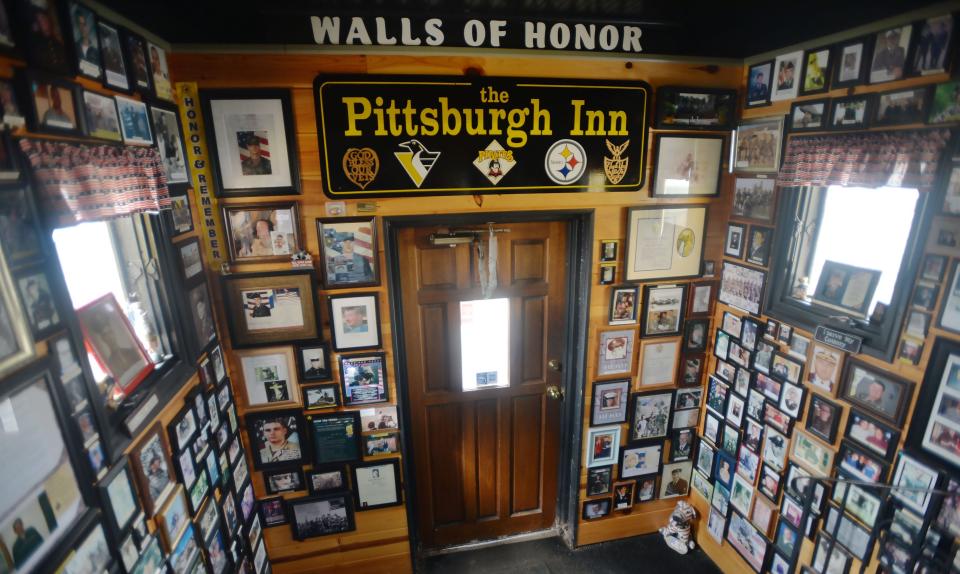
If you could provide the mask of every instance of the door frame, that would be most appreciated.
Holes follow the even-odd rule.
[[[566,310],[568,326],[564,343],[562,384],[564,393],[559,430],[560,436],[571,438],[560,442],[558,473],[558,495],[556,503],[556,523],[562,540],[572,549],[575,545],[579,513],[579,482],[588,343],[594,224],[594,209],[540,211],[461,213],[383,217],[386,272],[390,313],[401,446],[404,460],[402,471],[410,548],[414,569],[422,552],[416,508],[417,504],[414,451],[408,398],[406,352],[403,337],[404,319],[402,305],[398,234],[402,228],[432,226],[482,226],[493,220],[499,225],[514,222],[563,221],[567,223],[568,245],[566,256],[568,269]]]

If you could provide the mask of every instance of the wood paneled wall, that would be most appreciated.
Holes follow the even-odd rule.
[[[289,198],[300,201],[306,247],[316,260],[319,254],[314,218],[325,217],[321,184],[312,81],[320,73],[423,74],[591,78],[611,81],[644,79],[653,87],[672,85],[731,88],[741,84],[741,66],[707,66],[694,64],[593,59],[514,57],[343,56],[334,55],[173,53],[170,58],[171,71],[179,81],[197,82],[200,88],[284,87],[292,90],[303,194]],[[357,531],[295,543],[286,527],[265,529],[265,536],[274,570],[279,574],[331,571],[349,566],[359,571],[404,572],[411,570],[406,519],[403,507],[357,513]],[[655,204],[646,190],[640,193],[588,193],[485,195],[480,202],[469,196],[377,199],[377,216],[588,208],[595,209],[594,262],[598,259],[599,239],[625,239],[624,220],[627,206]],[[664,523],[675,501],[638,504],[631,512],[580,525],[577,544],[586,544],[653,531]],[[597,330],[606,326],[611,288],[598,285],[598,269],[595,264],[590,304],[589,363],[584,387],[587,394],[585,408],[589,408],[592,377],[595,371]],[[712,261],[720,258],[732,180],[725,175],[720,199],[698,199],[688,203],[711,204],[705,254]],[[385,352],[391,369],[394,360],[389,319],[385,311],[381,319]],[[283,267],[262,264],[238,266],[238,271],[279,269]],[[232,199],[223,203],[275,201],[277,197]],[[253,473],[257,496],[264,496],[261,473]],[[223,343],[232,372],[238,372],[227,340]],[[378,289],[384,311],[388,295],[386,285]],[[396,397],[396,375],[392,371],[390,397]],[[584,468],[580,478],[580,496],[583,500],[586,475]],[[355,214],[355,203],[347,201],[349,215]],[[589,416],[584,412],[583,429],[589,425]],[[681,199],[655,203],[684,203]],[[647,161],[650,175],[651,148]],[[325,334],[330,332],[324,316]]]

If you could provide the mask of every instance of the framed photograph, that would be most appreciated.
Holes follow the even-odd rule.
[[[830,46],[805,51],[804,55],[803,70],[803,78],[800,90],[802,94],[806,95],[825,92],[828,90],[831,77],[832,57],[832,51]]]
[[[836,396],[838,388],[838,381],[843,359],[843,352],[818,343],[813,343],[811,354],[811,361],[807,371],[806,381],[812,386],[832,396]]]
[[[829,128],[839,130],[858,130],[868,127],[870,118],[873,111],[873,94],[860,94],[831,100],[831,106]]]
[[[658,442],[634,446],[626,446],[620,449],[620,480],[660,473],[660,463],[663,459],[663,442]]]
[[[302,386],[303,400],[304,410],[310,410],[332,408],[341,406],[339,391],[340,386],[336,383],[327,383],[318,385]]]
[[[356,529],[354,517],[353,501],[349,493],[342,492],[327,495],[303,498],[292,498],[287,501],[289,518],[295,540],[304,540],[308,538],[351,531]]]
[[[633,324],[637,323],[638,315],[637,304],[639,297],[639,286],[622,286],[614,288],[611,294],[609,317],[609,325]]]
[[[719,417],[707,411],[705,417],[703,432],[702,436],[715,445],[719,444],[720,421]]]
[[[75,69],[79,75],[99,81],[103,78],[103,72],[101,56],[101,47],[97,32],[97,16],[88,6],[76,1],[69,1],[68,6],[70,21],[69,31],[70,30],[74,48],[73,52],[75,59]]]
[[[923,124],[927,115],[927,107],[930,91],[928,85],[924,87],[890,91],[879,94],[871,125],[876,126],[885,126],[911,124]]]
[[[333,346],[336,351],[341,351],[372,349],[380,347],[381,341],[378,294],[374,292],[368,293],[353,293],[342,295],[332,295],[328,297]]]
[[[826,129],[830,100],[824,99],[822,100],[805,100],[792,103],[790,114],[792,132],[817,131],[821,131]]]
[[[69,136],[82,136],[82,127],[78,97],[79,89],[77,85],[57,77],[39,73],[25,72],[23,79],[29,99],[28,114],[28,125],[32,131]]]
[[[86,134],[95,138],[113,142],[122,142],[122,135],[120,130],[119,119],[115,101],[112,97],[105,96],[95,92],[82,90],[82,104],[84,113]]]
[[[609,330],[599,332],[599,358],[597,368],[597,376],[620,375],[628,375],[632,374],[634,353],[633,351],[635,335],[635,330]]]
[[[742,224],[732,223],[727,226],[726,240],[724,247],[724,255],[742,260],[745,247],[746,239],[746,226]]]
[[[714,376],[710,376],[709,380],[707,397],[706,401],[707,407],[720,417],[724,417],[726,410],[726,403],[729,392],[729,386],[724,383]]]
[[[172,494],[157,514],[156,524],[161,534],[165,546],[169,552],[173,551],[180,537],[190,525],[190,515],[183,486],[177,485]]]
[[[955,80],[936,84],[929,108],[929,112],[927,122],[931,124],[936,124],[960,121],[960,109],[955,104],[957,90],[960,89],[960,81]]]
[[[617,263],[604,263],[599,265],[599,285],[608,285],[612,284],[616,281],[617,271]]]
[[[744,431],[742,445],[748,449],[756,453],[761,453],[760,448],[762,443],[764,426],[760,423],[750,418],[746,418]]]
[[[764,463],[761,468],[760,478],[758,482],[757,489],[772,501],[776,502],[779,496],[781,488],[781,476],[779,472]]]
[[[154,365],[136,335],[125,314],[116,301],[111,292],[77,309],[77,316],[86,341],[90,346],[101,369],[112,377],[120,389],[129,394],[153,371]]]
[[[704,234],[707,211],[706,206],[671,206],[667,207],[632,207],[627,210],[627,248],[624,281],[643,281],[677,279],[699,276],[703,256]]]
[[[613,262],[617,261],[619,253],[619,248],[620,240],[600,240],[600,252],[599,261],[604,262]]]
[[[718,297],[719,301],[755,315],[759,315],[763,294],[766,276],[765,272],[730,262],[724,260],[721,275],[721,283]]]
[[[703,261],[702,266],[701,272],[701,276],[705,278],[714,277],[715,275],[715,269],[716,261]]]
[[[194,227],[190,207],[189,193],[185,191],[181,193],[171,190],[170,224],[173,230],[172,235],[178,235],[192,231]]]
[[[265,470],[302,463],[306,460],[303,443],[304,421],[298,409],[276,410],[247,413],[245,417],[249,448],[256,470]]]
[[[140,145],[149,146],[155,144],[152,132],[146,104],[138,100],[117,95],[115,99],[119,113],[121,133],[125,144],[130,145]]]
[[[231,204],[223,207],[223,217],[229,239],[228,252],[231,261],[246,262],[289,261],[292,255],[300,250],[302,245],[299,223],[299,214],[298,201],[270,204],[251,204],[239,205]]]
[[[828,400],[815,393],[812,393],[806,420],[806,430],[831,445],[835,442],[840,419],[843,411],[839,405]],[[847,426],[853,418],[851,413]],[[849,437],[849,429],[845,434]]]
[[[946,72],[950,67],[952,55],[954,18],[952,14],[945,14],[928,18],[919,23],[915,32],[919,38],[913,54],[910,68],[911,74],[922,76]]]
[[[754,225],[749,227],[749,232],[745,258],[748,263],[764,267],[768,265],[769,261],[773,230],[771,228],[756,226]]]
[[[750,568],[759,573],[764,565],[769,543],[763,535],[743,516],[737,512],[731,512],[727,529],[726,539],[735,550],[746,562]]]
[[[20,271],[17,278],[17,287],[23,305],[27,312],[27,316],[34,339],[39,340],[47,337],[60,328],[62,323],[56,297],[49,283],[44,266],[40,264]]]
[[[320,331],[317,320],[319,309],[316,298],[315,278],[313,271],[291,271],[266,273],[232,274],[221,278],[224,292],[224,301],[234,349],[259,345],[308,341],[314,341],[320,338]]]
[[[0,119],[6,124],[12,128],[22,127],[25,123],[26,119],[18,100],[18,95],[12,80],[0,80]],[[2,46],[2,36],[0,38],[0,46]]]
[[[347,411],[323,414],[306,414],[306,422],[309,427],[314,456],[313,461],[315,465],[320,465],[356,461],[361,459],[361,449],[360,434],[362,430],[359,411]]]
[[[610,514],[612,503],[612,497],[607,497],[605,498],[585,501],[582,508],[581,519],[585,521],[593,520],[605,517]]]
[[[715,540],[717,544],[722,544],[726,525],[726,513],[722,513],[714,507],[711,507],[709,513],[707,528],[709,535]]]
[[[147,42],[147,49],[149,54],[150,64],[150,69],[152,74],[153,94],[156,98],[172,102],[174,101],[173,87],[170,78],[165,49],[151,42]],[[207,126],[208,134],[210,129],[208,122]],[[200,93],[202,99],[203,92]]]
[[[203,271],[203,264],[199,240],[195,237],[184,240],[174,245],[179,256],[179,268],[181,279],[186,282],[194,283],[193,279],[201,275]]]
[[[707,317],[712,314],[714,300],[713,295],[716,288],[716,283],[711,281],[696,283],[691,284],[690,297],[687,314],[688,317]]]
[[[773,60],[760,63],[749,66],[748,81],[748,87],[746,99],[746,107],[748,108],[766,105],[770,103],[770,98],[771,86],[773,78]]]
[[[128,461],[124,458],[110,470],[105,478],[100,481],[98,489],[105,508],[105,514],[114,541],[119,541],[127,532],[140,512],[140,505],[134,485]]]
[[[913,383],[904,379],[877,370],[863,362],[856,359],[849,359],[847,363],[839,391],[839,397],[896,426],[901,426],[912,395]]]
[[[665,86],[657,89],[656,102],[655,126],[659,129],[675,129],[692,130],[699,129],[720,131],[733,129],[736,115],[737,94],[735,90],[724,90],[714,89]]]
[[[752,220],[763,222],[771,222],[773,217],[775,204],[775,177],[741,177],[737,176],[735,182],[733,204],[731,214],[733,218]]]
[[[643,304],[643,311],[641,327],[641,337],[649,337],[679,335],[683,319],[684,305],[686,298],[686,285],[677,285],[655,286],[648,285],[644,287]]]
[[[715,464],[716,449],[708,443],[701,439],[698,444],[697,456],[695,462],[697,470],[705,474],[708,478],[712,477]]]
[[[728,491],[731,486],[735,472],[736,460],[734,456],[724,451],[718,451],[715,460],[715,469],[713,475],[717,484],[725,487]],[[729,498],[729,492],[727,492],[727,498]]]
[[[279,495],[274,497],[265,498],[257,501],[260,520],[264,527],[269,527],[286,524],[287,520],[284,503],[284,498]]]
[[[909,54],[910,43],[913,30],[912,23],[902,26],[879,32],[874,37],[869,79],[870,84],[885,82],[902,79],[905,75],[908,63],[907,58]]]
[[[741,442],[738,452],[737,459],[737,473],[747,480],[751,485],[755,482],[759,470],[760,462],[760,458],[759,454],[749,449]]]
[[[754,497],[754,502],[750,514],[750,521],[764,536],[769,535],[772,526],[774,522],[774,517],[777,511],[776,505],[768,501],[762,497]]]
[[[318,344],[298,346],[296,355],[298,371],[300,380],[307,382],[316,382],[332,380],[332,372],[330,366],[330,356],[328,343],[320,343]]]
[[[148,64],[147,49],[146,41],[139,35],[129,30],[122,30],[121,36],[124,49],[124,56],[128,66],[130,84],[132,88],[146,95],[152,95],[153,88],[152,79]]]
[[[692,461],[687,461],[678,463],[664,464],[661,473],[659,499],[665,499],[689,495],[689,483],[692,470]]]
[[[339,361],[343,400],[344,406],[351,406],[371,403],[384,402],[389,399],[389,392],[384,352],[358,355],[340,356]]]
[[[734,171],[741,173],[771,173],[779,171],[784,125],[784,116],[768,117],[742,121],[739,126],[736,141],[734,165]]]
[[[667,438],[673,395],[673,391],[652,391],[644,393],[638,393],[633,395],[634,400],[631,415],[629,441],[635,441],[660,438]]]
[[[841,44],[836,48],[836,56],[837,64],[835,68],[835,75],[832,88],[846,87],[866,83],[867,70],[871,61],[869,57],[871,45],[866,37],[860,37]]]
[[[960,430],[960,417],[957,413],[960,406],[960,344],[939,336],[935,341],[912,420],[907,444],[930,460],[934,460],[955,471],[960,468]]]
[[[400,481],[400,472],[399,459],[394,458],[364,463],[356,463],[351,465],[353,485],[358,511],[369,510],[402,504]]]
[[[803,55],[803,51],[797,51],[777,56],[774,62],[774,79],[771,91],[771,101],[787,100],[796,98],[799,92]]]
[[[627,407],[629,400],[630,380],[619,380],[615,381],[593,382],[592,403],[590,425],[592,426],[626,422]]]
[[[720,174],[723,158],[724,136],[674,135],[655,134],[655,178],[651,193],[651,197],[708,196],[718,196],[720,187]]]
[[[913,457],[901,452],[897,464],[891,484],[895,487],[892,492],[892,496],[906,506],[924,516],[934,495],[929,490],[934,489],[938,486],[939,472],[935,469],[922,463]],[[897,489],[898,486],[911,488],[913,490]]]
[[[870,553],[874,540],[870,530],[860,525],[846,514],[842,514],[839,519],[839,523],[836,532],[836,542],[848,550],[856,557],[861,560],[869,558]],[[831,555],[831,562],[833,562],[833,555]]]
[[[636,492],[636,502],[640,503],[654,500],[657,492],[656,488],[657,484],[657,475],[652,475],[650,476],[640,477],[636,479],[637,486],[635,490]]]
[[[291,93],[286,89],[219,89],[215,90],[201,90],[200,98],[206,120],[208,145],[215,160],[216,190],[223,196],[266,195],[295,195],[301,193]],[[154,68],[155,85],[157,74]]]
[[[638,382],[640,388],[675,384],[680,347],[680,338],[662,340],[641,340],[639,373]]]
[[[852,409],[848,417],[845,433],[845,438],[855,443],[866,450],[887,460],[891,459],[899,443],[900,431],[883,423],[876,419],[856,409]]]
[[[960,530],[960,482],[951,477],[943,487],[947,494],[943,496],[941,505],[934,519],[933,525],[951,536],[956,537]]]
[[[395,432],[377,432],[363,435],[364,457],[374,457],[389,454],[395,454],[400,452],[399,439],[399,433]]]
[[[618,424],[609,426],[589,428],[585,444],[586,466],[590,468],[614,464],[618,462],[620,452],[620,438],[621,428]]]
[[[753,495],[753,485],[739,473],[734,476],[732,483],[729,503],[734,509],[748,513],[752,505]]]
[[[697,356],[686,356],[682,357],[681,366],[682,377],[680,382],[680,386],[699,386],[702,378],[702,367],[704,362],[704,358],[701,354]]]
[[[380,285],[378,249],[376,234],[376,217],[339,217],[316,220],[320,246],[324,284],[329,289],[348,287],[373,286]]]
[[[120,91],[129,91],[130,87],[127,65],[125,61],[119,32],[117,26],[100,19],[97,24],[103,67],[103,84],[109,88]]]
[[[238,349],[233,352],[239,361],[241,369],[241,383],[248,409],[256,409],[297,406],[302,404],[300,389],[296,374],[297,370],[293,349],[288,346],[279,346],[250,349]]]
[[[189,449],[190,443],[197,434],[199,430],[195,413],[192,405],[188,403],[175,415],[167,427],[171,445],[175,454]]]
[[[588,469],[586,492],[586,496],[597,496],[610,493],[612,487],[613,469],[612,465],[603,467],[592,468]]]
[[[151,104],[150,111],[156,138],[158,151],[162,160],[169,184],[185,184],[189,182],[189,172],[187,166],[187,161],[183,147],[183,139],[180,121],[176,109],[171,107],[159,107]]]
[[[267,471],[263,472],[264,485],[268,494],[278,494],[288,492],[302,491],[306,489],[303,471],[299,467],[295,468]]]
[[[743,319],[742,324],[742,330],[740,339],[740,343],[743,348],[750,351],[757,351],[759,339],[762,332],[763,327],[760,322],[754,319],[748,317]]]
[[[791,458],[799,463],[818,476],[827,476],[832,466],[834,457],[834,452],[824,445],[814,439],[804,431],[798,429],[794,434],[792,445]]]
[[[790,435],[793,425],[793,419],[788,415],[777,408],[777,404],[772,402],[765,402],[763,408],[763,422],[776,429],[786,435]]]
[[[838,454],[837,466],[845,472],[860,481],[872,483],[885,483],[888,469],[883,460],[870,454],[866,451],[845,440],[841,444]]]
[[[697,407],[692,409],[684,409],[674,410],[671,426],[672,430],[697,427],[699,424],[699,415],[700,411]]]
[[[306,473],[306,480],[309,491],[311,495],[315,495],[326,492],[343,490],[347,489],[349,484],[343,467],[314,471]]]
[[[779,409],[793,418],[798,419],[802,410],[805,396],[805,391],[801,385],[796,385],[786,382],[783,386],[779,404]]]
[[[669,458],[670,462],[690,460],[692,455],[692,447],[695,433],[695,429],[686,428],[672,431],[670,435],[670,445]]]

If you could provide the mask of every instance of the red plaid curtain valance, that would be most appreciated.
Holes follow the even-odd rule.
[[[777,180],[779,186],[820,186],[839,185],[874,188],[886,186],[917,188],[928,192],[934,183],[938,164],[950,138],[950,129],[927,129],[790,137]]]
[[[156,148],[99,144],[93,145],[35,139],[20,139],[20,146],[29,162],[45,212],[50,221],[60,225],[109,219],[126,215],[169,208],[171,202],[161,158]]]

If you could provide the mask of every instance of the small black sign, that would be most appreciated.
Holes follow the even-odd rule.
[[[644,82],[617,82],[479,77],[411,76],[320,76],[314,81],[322,178],[325,194],[334,199],[428,195],[614,191],[638,192],[643,186],[650,86]]]
[[[863,338],[845,333],[840,331],[823,326],[818,326],[815,332],[815,340],[825,344],[847,352],[853,354],[859,353],[862,346]]]

